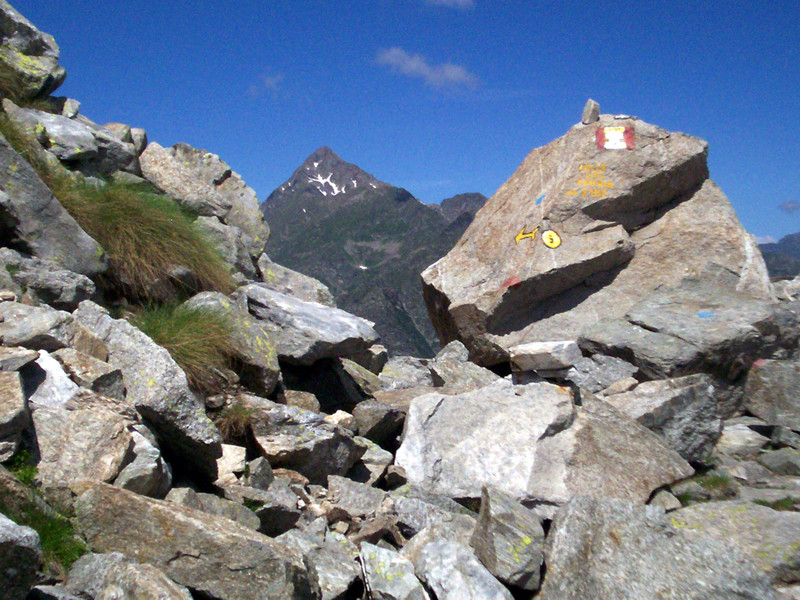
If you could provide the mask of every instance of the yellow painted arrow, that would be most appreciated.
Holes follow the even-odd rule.
[[[522,239],[529,238],[533,239],[540,228],[541,227],[536,227],[533,231],[529,233],[525,233],[525,228],[524,226],[516,236],[515,241],[517,245]]]

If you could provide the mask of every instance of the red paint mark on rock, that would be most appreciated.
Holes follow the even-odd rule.
[[[515,288],[519,286],[522,282],[520,278],[515,275],[509,277],[501,283],[501,288]]]

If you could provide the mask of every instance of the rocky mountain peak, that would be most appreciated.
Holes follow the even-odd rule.
[[[351,195],[353,192],[390,187],[386,184],[379,181],[373,176],[354,164],[344,161],[334,152],[329,147],[323,146],[312,153],[284,184],[280,185],[274,193],[289,193],[294,194],[306,192],[310,192],[315,196],[330,198]]]

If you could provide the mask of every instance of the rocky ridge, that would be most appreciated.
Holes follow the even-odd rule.
[[[466,285],[466,294],[483,307],[502,306],[503,319],[528,331],[507,348],[495,338],[452,340],[432,359],[387,356],[369,322],[334,307],[322,284],[269,261],[259,248],[268,229],[244,183],[215,155],[183,146],[152,149],[157,160],[147,167],[145,136],[121,125],[96,126],[74,111],[78,103],[35,94],[68,121],[120,135],[135,159],[77,158],[66,138],[56,144],[41,112],[3,99],[4,116],[23,127],[33,118],[42,126],[26,156],[0,144],[0,160],[15,166],[2,179],[0,301],[0,586],[9,600],[141,598],[386,599],[733,599],[783,600],[799,597],[800,406],[798,402],[800,309],[793,299],[778,300],[738,228],[707,242],[716,251],[688,273],[664,254],[665,279],[623,307],[609,305],[590,319],[582,337],[554,337],[512,299],[529,300],[532,290],[494,304]],[[221,390],[199,389],[173,355],[142,331],[128,313],[137,306],[108,283],[110,258],[62,207],[32,166],[42,162],[100,186],[100,175],[149,185],[213,223],[236,251],[223,255],[234,274],[233,290],[204,290],[186,267],[174,274],[183,306],[226,315],[232,354]],[[624,272],[681,214],[671,216],[641,245],[624,237],[651,218],[655,199],[647,195],[626,207],[624,223],[583,232],[600,234],[585,261],[555,263],[548,276],[566,294],[564,273],[597,272],[599,262]],[[577,226],[616,206],[575,205],[570,194],[546,206]],[[662,191],[676,188],[666,175],[679,161],[648,164]],[[691,149],[690,170],[702,175],[704,143],[677,136]],[[0,0],[1,32],[23,18]],[[58,224],[78,235],[47,240],[36,234]],[[712,217],[731,214],[712,189]],[[597,105],[588,104],[582,128],[595,128]],[[633,167],[617,186],[630,187],[641,175]],[[28,24],[14,29],[34,38],[42,34]],[[55,74],[33,70],[25,76],[46,81]],[[494,372],[469,360],[470,355],[495,364]],[[563,228],[563,243],[568,250],[573,229]],[[536,235],[513,242],[542,244]],[[457,248],[470,245],[471,228]],[[440,260],[437,275],[449,282]]]

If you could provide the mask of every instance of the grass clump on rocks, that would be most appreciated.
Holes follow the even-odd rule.
[[[255,414],[255,410],[238,399],[224,408],[214,417],[214,422],[218,429],[224,441],[229,443],[246,437],[249,426]]]
[[[135,315],[132,321],[135,326],[147,335],[157,344],[168,350],[173,358],[186,374],[189,384],[195,391],[205,394],[220,392],[228,382],[228,376],[235,350],[230,337],[231,323],[220,313],[212,310],[172,304],[145,308]]]

